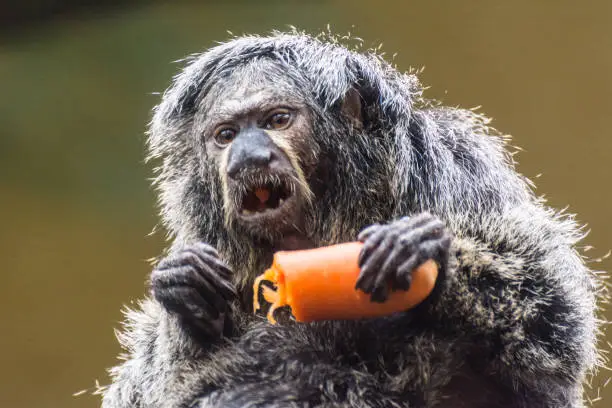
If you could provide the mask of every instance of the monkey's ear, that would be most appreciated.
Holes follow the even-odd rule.
[[[363,128],[363,124],[362,105],[361,97],[359,93],[355,88],[351,87],[346,93],[342,102],[341,110],[342,114],[346,116],[353,124],[357,129]]]

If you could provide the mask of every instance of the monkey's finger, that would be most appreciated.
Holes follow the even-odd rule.
[[[172,253],[160,261],[157,266],[158,269],[165,269],[180,265],[185,262],[185,253],[193,253],[197,254],[202,253],[206,253],[214,257],[218,257],[218,253],[214,247],[202,242],[198,242],[176,252]]]
[[[231,269],[222,261],[218,258],[207,254],[205,255],[201,255],[200,257],[207,265],[211,267],[216,271],[226,280],[231,280],[233,273]]]
[[[226,266],[217,258],[213,257],[209,255],[199,254],[201,255],[195,255],[193,259],[190,259],[189,263],[195,266],[201,273],[206,274],[211,274],[217,276],[221,280],[227,281],[231,280],[232,274],[230,269]]]
[[[372,288],[373,286],[373,282],[377,274],[378,270],[374,268],[369,268],[366,266],[362,266],[357,280],[355,286],[356,289],[359,289],[366,293],[371,293]]]
[[[158,263],[155,267],[156,270],[160,270],[169,269],[180,265],[180,259],[176,256],[179,254],[174,254],[166,257],[159,261]]]
[[[396,244],[384,261],[383,266],[382,264],[380,275],[387,277],[391,277],[391,279],[387,279],[387,282],[391,284],[391,288],[395,290],[395,278],[398,266],[408,257],[412,256],[412,251],[407,247]]]
[[[376,281],[385,280],[387,277],[383,272],[381,268],[385,259],[391,252],[396,238],[396,234],[388,234],[362,266],[362,271],[371,271],[364,276],[360,286],[367,293],[371,292],[377,286]]]
[[[179,285],[191,287],[199,293],[216,309],[221,310],[225,307],[227,292],[218,290],[218,285],[215,284],[215,273],[206,265],[202,263],[198,264],[192,260],[191,263],[169,270],[163,271],[168,282],[167,286],[175,286]]]
[[[375,286],[371,294],[371,298],[370,298],[372,302],[383,303],[388,299],[388,296],[389,288],[385,281],[384,281],[380,284]]]
[[[206,244],[202,244],[189,248],[185,251],[193,254],[204,260],[205,260],[219,264],[220,266],[229,270],[229,268],[223,263],[219,257],[218,253],[215,249],[210,246]]]
[[[166,258],[160,262],[156,268],[158,270],[168,270],[179,267],[192,265],[198,268],[203,264],[212,264],[217,271],[227,280],[231,279],[232,273],[230,269],[217,257],[206,252],[199,252],[193,248],[189,248],[175,255]]]
[[[367,293],[371,293],[373,287],[373,283],[377,275],[380,271],[379,267],[380,266],[368,261],[371,258],[367,258],[365,262],[360,265],[360,273],[356,283],[356,288],[360,289]]]
[[[419,258],[418,254],[414,254],[399,265],[396,271],[393,288],[400,290],[408,290],[410,287],[412,279],[412,273],[414,269],[418,266],[419,262]]]
[[[198,286],[202,284],[203,280],[190,264],[166,269],[155,269],[151,275],[151,283],[154,288],[163,288],[180,285],[189,286]]]
[[[225,292],[219,292],[214,284],[202,274],[195,270],[192,265],[184,265],[173,269],[159,270],[155,270],[151,278],[152,285],[155,292],[164,292],[170,290],[174,287],[188,287],[199,293],[205,297],[207,302],[211,303],[212,306],[220,310],[224,308],[226,303]]]
[[[169,270],[180,267],[188,265],[193,263],[193,259],[194,255],[190,252],[182,251],[178,253],[173,254],[161,260],[158,264],[155,269],[158,270]]]
[[[206,290],[214,293],[219,295],[223,298],[222,303],[235,299],[237,295],[236,291],[233,286],[229,281],[218,276],[218,275],[209,265],[204,264],[200,265],[201,269],[201,275],[205,282],[207,283]]]
[[[397,237],[398,237],[396,232],[387,230],[383,239],[379,243],[377,247],[372,251],[368,257],[364,259],[363,267],[375,267],[379,270],[382,270],[382,267],[387,258],[391,255],[396,245]]]
[[[445,225],[438,219],[430,219],[423,222],[423,223],[407,230],[399,236],[399,240],[402,245],[412,246],[419,245],[420,242],[440,237],[445,232]]]
[[[372,276],[374,272],[363,268],[362,267],[358,278],[355,285],[355,289],[359,289],[366,293],[370,293],[370,292],[367,288],[371,287],[370,286],[369,281],[374,278]]]
[[[365,241],[359,256],[358,263],[360,266],[363,265],[372,254],[380,245],[382,241],[386,238],[389,228],[388,226],[382,226],[378,230],[373,232]]]
[[[420,244],[418,252],[399,267],[397,271],[396,280],[399,285],[410,285],[413,271],[429,259],[434,259],[437,263],[445,264],[444,254],[449,253],[443,248],[450,243],[450,236],[447,235],[441,239],[433,239],[425,241]]]
[[[372,224],[364,229],[359,233],[357,238],[359,242],[364,242],[374,233],[384,226],[380,224]]]
[[[197,242],[190,248],[193,250],[197,252],[203,252],[215,257],[219,257],[218,251],[215,248],[208,244],[203,242]]]
[[[445,231],[439,241],[439,245],[442,251],[448,252],[450,248],[453,237],[453,235],[447,231]]]
[[[423,262],[428,259],[432,259],[441,264],[446,264],[448,257],[448,252],[450,245],[451,237],[448,233],[441,238],[433,239],[423,242],[420,247],[420,254],[421,252],[420,260]]]
[[[186,264],[193,266],[206,278],[213,283],[214,280],[227,281],[231,280],[231,271],[217,258],[207,254],[195,253],[191,251],[187,251],[184,256],[185,256]]]
[[[376,302],[383,303],[388,299],[390,287],[389,283],[390,279],[393,275],[389,276],[379,272],[376,276],[374,282],[371,294],[371,301]]]
[[[217,257],[207,253],[194,251],[193,249],[189,249],[184,252],[183,257],[183,264],[189,264],[196,265],[200,267],[204,265],[212,266],[213,270],[217,271],[226,279],[230,279],[232,274],[231,270]]]

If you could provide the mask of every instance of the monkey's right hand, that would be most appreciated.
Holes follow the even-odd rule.
[[[231,282],[232,273],[228,266],[220,260],[217,251],[209,245],[202,243],[197,243],[163,259],[151,273],[151,286],[153,295],[158,302],[170,312],[178,315],[187,326],[188,331],[193,331],[212,339],[218,338],[222,335],[228,303],[237,297],[236,291]]]

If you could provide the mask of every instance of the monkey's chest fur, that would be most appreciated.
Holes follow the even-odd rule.
[[[472,366],[466,350],[475,350],[474,345],[464,344],[453,338],[445,338],[418,325],[407,314],[388,318],[363,321],[324,322],[308,324],[270,325],[266,322],[256,322],[238,339],[212,353],[201,386],[196,407],[474,407],[513,407],[510,393],[491,383]]]

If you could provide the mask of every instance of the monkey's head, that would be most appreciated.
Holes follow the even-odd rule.
[[[311,207],[315,198],[311,185],[311,180],[317,169],[317,159],[319,148],[313,136],[312,111],[307,102],[307,97],[299,92],[299,87],[289,81],[276,63],[264,60],[246,62],[215,83],[202,101],[201,110],[202,116],[198,126],[208,160],[216,171],[223,192],[223,211],[226,227],[232,229],[239,228],[244,232],[282,245],[286,234],[294,234],[305,231],[305,214]]]
[[[425,209],[440,213],[452,211],[474,212],[503,202],[504,196],[522,194],[523,187],[500,189],[500,185],[518,185],[511,170],[506,164],[501,142],[494,137],[484,141],[478,133],[486,133],[484,119],[468,112],[447,114],[443,110],[426,113],[423,108],[413,109],[413,103],[421,102],[421,88],[415,76],[400,73],[373,53],[355,53],[333,41],[324,41],[297,33],[258,37],[240,37],[191,58],[184,70],[177,75],[155,110],[149,132],[150,157],[161,161],[156,177],[164,223],[178,245],[200,239],[218,248],[235,268],[240,264],[261,271],[276,249],[318,246],[353,240],[363,226]],[[457,132],[444,127],[456,122],[462,126]]]
[[[364,69],[383,71],[385,67],[376,57],[366,57],[304,35],[292,34],[266,38],[248,37],[233,40],[194,57],[166,92],[153,117],[149,141],[151,155],[162,160],[157,181],[161,192],[162,210],[167,227],[181,241],[204,240],[216,246],[243,245],[274,249],[305,247],[354,239],[359,228],[392,215],[394,201],[390,189],[392,144],[385,140],[382,123],[376,120],[376,107],[367,105],[375,97],[372,84],[366,84]]]

